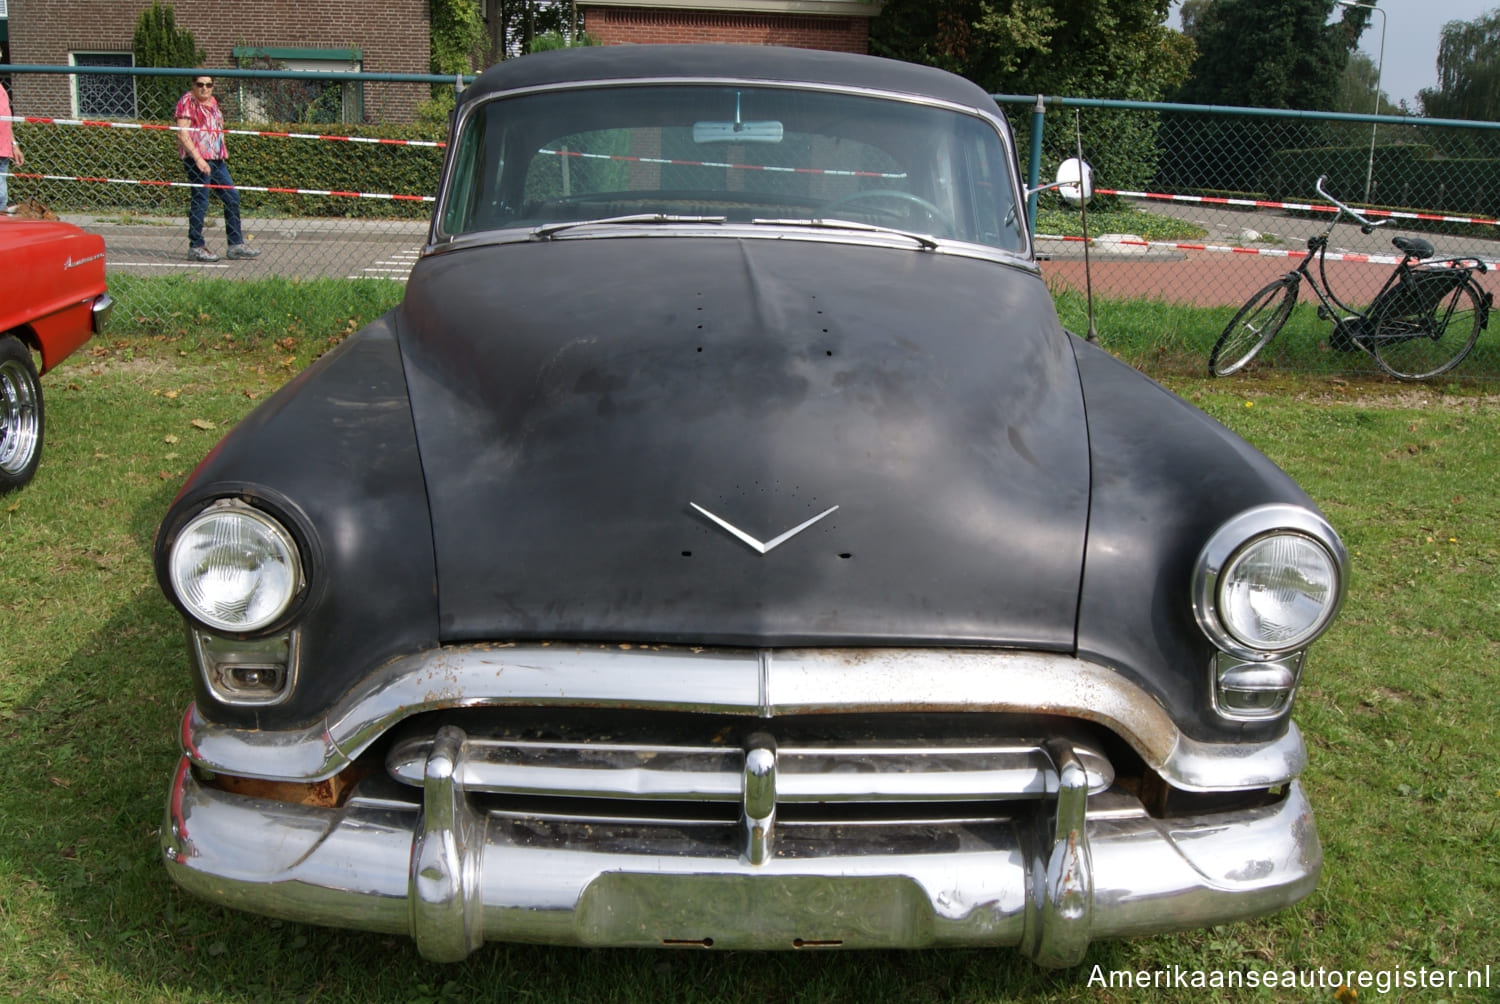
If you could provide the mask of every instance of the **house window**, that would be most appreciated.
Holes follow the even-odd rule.
[[[76,73],[73,98],[74,114],[81,117],[100,118],[136,118],[135,77],[127,74],[94,74]],[[130,67],[134,66],[132,53],[91,53],[75,52],[70,54],[70,64],[79,67]]]
[[[237,47],[232,50],[237,66],[242,69],[295,71],[296,77],[236,78],[236,89],[240,118],[249,122],[334,123],[360,122],[363,118],[363,83],[318,74],[358,72],[362,67],[361,53],[358,49],[273,48]]]

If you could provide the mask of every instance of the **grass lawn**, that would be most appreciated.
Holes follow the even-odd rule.
[[[180,620],[156,589],[148,554],[155,525],[189,470],[227,428],[360,318],[301,316],[267,329],[186,308],[179,329],[132,330],[128,320],[46,377],[48,450],[35,483],[0,501],[0,605],[7,626],[0,650],[0,995],[31,1001],[423,1002],[484,1000],[987,1002],[1013,1001],[1204,1001],[1204,989],[1110,989],[1089,985],[1095,966],[1108,970],[1491,970],[1491,989],[1362,990],[1360,1000],[1500,1001],[1500,685],[1500,398],[1483,385],[1433,389],[1378,381],[1255,375],[1227,382],[1168,375],[1172,387],[1258,445],[1306,486],[1344,537],[1353,559],[1353,588],[1338,625],[1311,655],[1296,714],[1310,745],[1309,788],[1326,854],[1322,883],[1308,901],[1269,919],[1187,934],[1095,945],[1076,971],[1040,971],[1009,950],[824,954],[749,954],[583,950],[492,944],[458,966],[428,965],[405,938],[306,927],[219,909],[177,893],[159,863],[155,834],[177,752],[178,719],[191,696]],[[1100,331],[1120,344],[1143,344],[1161,324],[1200,325],[1146,309],[1133,334],[1123,319]],[[1208,992],[1229,1000],[1334,1000],[1330,989]]]

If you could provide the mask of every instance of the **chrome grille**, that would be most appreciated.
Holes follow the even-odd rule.
[[[992,818],[1005,813],[1004,803],[1054,798],[1060,788],[1054,751],[1040,739],[999,742],[912,740],[857,744],[779,743],[767,733],[755,733],[738,745],[693,745],[545,740],[466,734],[454,779],[470,796],[491,796],[496,811],[533,818],[632,823],[722,823],[776,813],[782,826],[810,822],[953,821]],[[391,777],[419,788],[435,742],[431,736],[412,736],[393,744],[386,759]],[[1092,795],[1108,788],[1115,778],[1111,762],[1098,750],[1072,742]]]

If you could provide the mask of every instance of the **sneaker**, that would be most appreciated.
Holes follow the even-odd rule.
[[[259,256],[260,251],[250,247],[243,243],[241,244],[231,245],[228,249],[226,257],[230,259],[251,259]]]
[[[205,246],[191,247],[188,256],[188,260],[199,262],[215,262],[219,260],[219,256],[210,251]]]
[[[6,215],[15,215],[18,211],[18,205],[8,205],[4,207],[3,212]]]

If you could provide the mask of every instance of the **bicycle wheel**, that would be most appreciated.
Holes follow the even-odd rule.
[[[1270,343],[1285,323],[1296,301],[1300,288],[1300,275],[1293,273],[1266,286],[1249,299],[1234,317],[1215,343],[1209,358],[1209,369],[1212,375],[1221,377],[1235,373],[1248,365],[1263,348]]]
[[[1487,306],[1483,296],[1472,281],[1456,282],[1432,307],[1418,311],[1388,314],[1377,319],[1373,331],[1363,340],[1380,368],[1395,378],[1405,380],[1421,380],[1447,372],[1462,362],[1472,349],[1487,319]]]

